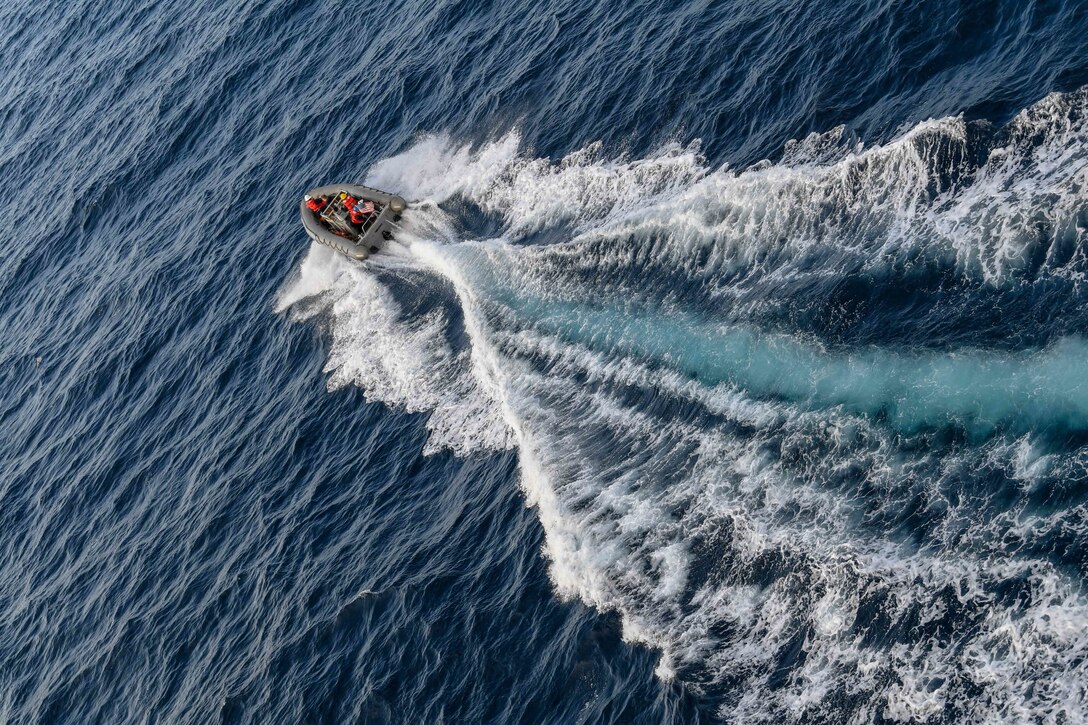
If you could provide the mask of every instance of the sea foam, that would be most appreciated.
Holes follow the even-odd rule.
[[[723,717],[747,721],[824,719],[924,721],[938,716],[1010,722],[1085,717],[1088,600],[1080,582],[1047,545],[1063,532],[1088,533],[1081,504],[1032,505],[1033,492],[1088,476],[1082,451],[1059,443],[1088,429],[1085,341],[1073,333],[1035,349],[847,347],[762,325],[761,311],[810,279],[890,274],[913,264],[934,263],[981,290],[1010,288],[1052,278],[1076,286],[1085,268],[1086,94],[1049,96],[1001,129],[979,128],[958,117],[927,121],[882,146],[847,143],[840,129],[790,145],[779,161],[740,170],[708,167],[697,146],[668,146],[640,159],[610,158],[595,144],[555,162],[522,152],[517,132],[475,148],[433,135],[373,167],[368,181],[412,198],[401,244],[386,261],[338,266],[315,248],[280,297],[280,308],[323,311],[331,327],[330,387],[357,384],[372,398],[429,416],[430,451],[449,448],[462,455],[517,445],[524,494],[539,516],[556,594],[621,614],[625,637],[660,651],[658,674],[719,700]],[[452,316],[436,312],[411,320],[382,280],[394,267],[436,277],[450,286],[469,349],[456,352],[447,339]],[[466,239],[447,207],[456,198],[504,220],[496,239]],[[545,246],[526,245],[534,231],[564,229],[565,240]],[[782,297],[746,295],[757,279]]]

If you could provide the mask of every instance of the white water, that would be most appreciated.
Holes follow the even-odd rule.
[[[494,401],[479,383],[467,354],[453,350],[446,338],[447,321],[440,311],[415,318],[405,317],[392,293],[368,270],[317,244],[311,247],[296,279],[283,290],[277,303],[278,311],[292,309],[299,320],[321,312],[328,313],[333,343],[326,369],[330,391],[349,385],[360,386],[368,400],[378,400],[407,411],[427,414],[430,437],[425,451],[432,454],[444,447],[464,456],[478,450],[501,450],[513,445],[511,433],[496,411]]]
[[[960,118],[926,122],[886,146],[836,151],[835,133],[790,147],[785,161],[740,172],[707,168],[695,149],[671,147],[642,160],[606,159],[593,147],[555,163],[521,154],[516,134],[474,151],[433,136],[375,167],[367,183],[400,191],[416,201],[401,248],[367,268],[313,249],[278,303],[303,317],[321,311],[331,326],[330,387],[357,384],[372,399],[428,415],[429,451],[447,447],[462,455],[517,444],[526,499],[540,514],[556,593],[622,614],[627,638],[662,650],[659,674],[709,692],[731,692],[721,714],[737,721],[810,717],[867,722],[877,715],[916,722],[951,711],[976,720],[1085,719],[1088,603],[1080,581],[1029,547],[1060,531],[1088,535],[1088,514],[1078,505],[1036,512],[1025,501],[1038,487],[1086,476],[1083,453],[1048,449],[1040,437],[1055,429],[1084,430],[1088,416],[1088,351],[1080,338],[1069,337],[1039,351],[836,349],[736,319],[758,313],[758,300],[722,319],[655,291],[653,273],[673,275],[724,301],[754,273],[786,280],[814,272],[800,261],[819,252],[831,261],[814,273],[893,269],[918,257],[946,261],[981,289],[1020,284],[1030,275],[1077,281],[1084,265],[1086,145],[1082,94],[1046,98],[1012,123],[1009,143],[973,174],[953,167],[967,131]],[[451,286],[470,344],[465,352],[451,348],[445,314],[406,317],[382,278],[394,269],[436,277]],[[503,240],[466,242],[439,204],[457,195],[504,218]],[[568,243],[541,248],[516,246],[526,233],[559,225],[572,229]],[[950,426],[967,431],[973,445],[943,446],[918,436]],[[983,487],[989,480],[1007,488],[1004,497]]]

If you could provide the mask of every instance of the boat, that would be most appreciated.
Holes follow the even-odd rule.
[[[385,243],[393,239],[402,213],[407,207],[407,203],[402,197],[365,186],[350,184],[331,184],[308,190],[299,204],[303,225],[310,239],[340,252],[353,259],[362,260],[379,251]],[[362,224],[353,224],[346,203],[354,200],[362,212]],[[308,205],[310,198],[325,201],[319,210],[312,210]]]

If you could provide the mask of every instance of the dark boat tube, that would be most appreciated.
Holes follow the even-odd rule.
[[[308,208],[304,199],[299,203],[303,225],[310,239],[340,252],[354,259],[363,260],[379,250],[387,241],[392,239],[397,228],[396,223],[407,206],[406,202],[402,197],[360,185],[346,184],[335,184],[317,187],[305,193],[315,197],[328,196],[331,205],[342,191],[361,202],[370,201],[380,208],[378,215],[360,235],[345,236],[337,233],[329,226],[322,224],[317,215]]]

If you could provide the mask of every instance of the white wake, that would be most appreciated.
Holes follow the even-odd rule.
[[[1079,285],[1088,233],[1086,97],[1081,93],[1051,96],[1019,115],[981,163],[970,162],[969,127],[961,118],[928,121],[883,146],[843,147],[836,131],[791,145],[781,162],[739,171],[708,167],[696,147],[667,147],[643,159],[609,158],[593,146],[554,162],[523,152],[516,133],[476,149],[431,136],[373,168],[367,183],[399,191],[414,202],[394,253],[358,265],[313,247],[277,304],[297,317],[319,316],[330,328],[329,388],[355,384],[371,399],[428,416],[428,453],[447,448],[460,455],[518,446],[523,491],[541,518],[556,593],[623,616],[625,637],[661,650],[660,675],[722,698],[722,716],[747,721],[822,719],[867,722],[878,716],[910,722],[951,715],[990,722],[1087,717],[1088,604],[1081,582],[1044,552],[1047,536],[1088,536],[1088,513],[1077,503],[1035,511],[1027,501],[1039,486],[1088,476],[1084,453],[1048,449],[1042,437],[1049,425],[1082,427],[1087,362],[1075,337],[1040,352],[843,350],[757,328],[761,300],[740,295],[751,278],[789,281],[811,276],[894,270],[924,259],[951,266],[970,284],[994,289],[1048,277]],[[395,294],[400,274],[437,280],[455,307],[412,316]],[[445,209],[456,199],[503,219],[499,239],[467,239],[461,221]],[[927,431],[958,426],[977,438],[968,445],[930,445]],[[535,231],[564,228],[566,241],[541,247],[523,244]],[[1017,495],[991,498],[968,483],[999,480]],[[671,286],[680,282],[700,291],[700,310]],[[463,330],[469,345],[458,350],[450,326]],[[895,422],[906,405],[914,413],[909,425]]]

